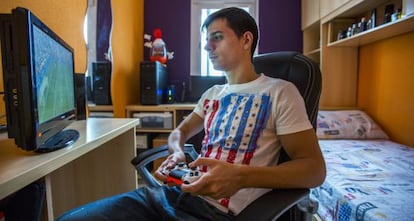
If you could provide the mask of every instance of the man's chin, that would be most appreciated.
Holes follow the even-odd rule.
[[[213,63],[213,68],[218,71],[224,71],[224,68],[223,67]]]

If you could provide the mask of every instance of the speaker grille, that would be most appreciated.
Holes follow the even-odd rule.
[[[167,69],[164,65],[157,61],[153,62],[144,61],[146,62],[141,62],[140,67],[140,77],[141,85],[140,83],[141,95],[141,104],[148,105],[155,105],[165,103],[165,93],[167,86]]]
[[[93,73],[93,99],[95,104],[100,105],[110,105],[112,104],[111,97],[111,90],[110,92],[111,84],[111,63],[109,62],[94,62],[92,67]]]

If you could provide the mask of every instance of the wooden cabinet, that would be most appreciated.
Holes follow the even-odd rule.
[[[348,2],[352,1],[350,0],[320,0],[320,11],[321,17],[325,17],[326,16],[330,13],[334,12],[334,11],[342,6]]]
[[[309,26],[308,22],[303,24],[303,53],[319,63],[322,72],[323,84],[320,106],[357,106],[358,60],[358,47],[378,41],[396,36],[414,30],[414,14],[404,16],[400,19],[383,24],[384,16],[384,12],[386,5],[393,4],[395,9],[402,9],[402,0],[320,0],[320,17],[319,21]],[[338,40],[338,34],[339,30],[346,28],[354,23],[357,24],[363,16],[368,21],[374,8],[376,12],[376,27],[356,33],[354,35]],[[308,13],[307,10],[303,9],[301,13]],[[348,20],[348,25],[344,24]]]
[[[377,21],[376,27],[356,34],[341,40],[337,40],[337,33],[334,27],[330,28],[327,34],[331,36],[327,44],[330,47],[357,47],[375,42],[381,40],[389,38],[412,31],[414,30],[414,16],[405,16],[395,21],[390,22],[383,24],[383,16],[384,18],[383,12],[386,4],[393,4],[395,9],[401,8],[401,1],[388,1],[387,3],[376,6],[377,16]],[[354,21],[358,21],[362,16],[368,17],[368,13],[363,11],[365,7],[357,6],[355,8],[355,13],[348,12],[347,17],[355,18]],[[326,22],[325,25],[334,26],[334,21],[342,18],[335,18],[331,20]]]
[[[320,9],[319,11],[320,5],[319,5],[320,0],[303,0],[301,1],[302,17],[302,29],[304,29],[318,22],[320,17]]]
[[[303,41],[303,53],[318,63],[320,62],[320,4],[320,0],[302,0],[302,19]]]
[[[146,140],[147,146],[143,148],[149,148],[158,146],[166,144],[167,140],[167,137],[172,130],[176,128],[185,117],[192,112],[195,107],[195,104],[166,104],[162,105],[130,105],[126,106],[126,116],[130,118],[140,118],[139,123],[136,129],[137,131],[137,136],[146,135]],[[192,138],[187,141],[187,143],[193,144],[198,151],[201,147],[201,140],[204,134],[205,133],[201,132]],[[153,122],[148,122],[149,118],[154,118]],[[162,121],[166,123],[158,123]],[[144,119],[145,116],[148,119]]]
[[[320,63],[320,59],[321,53],[320,55],[321,40],[320,36],[321,36],[320,24],[321,23],[317,22],[308,27],[304,29],[303,30],[303,54],[309,57],[313,60],[318,63]]]
[[[111,105],[88,105],[88,117],[106,118],[110,118],[114,117],[113,106]]]
[[[126,116],[129,118],[133,118],[137,116],[136,114],[148,114],[153,113],[155,114],[160,113],[160,114],[164,113],[169,115],[170,113],[171,117],[172,125],[164,128],[156,126],[152,128],[144,126],[137,126],[137,132],[141,132],[160,133],[168,133],[172,131],[189,113],[191,113],[195,106],[195,104],[166,104],[164,105],[126,105]]]

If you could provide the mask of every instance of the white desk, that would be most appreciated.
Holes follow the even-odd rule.
[[[76,206],[104,197],[134,189],[138,186],[136,169],[130,164],[130,160],[136,155],[135,144],[135,128],[138,122],[134,119],[90,118],[86,120],[75,122],[69,127],[77,130],[81,133],[78,141],[71,146],[53,152],[40,154],[28,152],[16,147],[13,139],[0,138],[0,200],[25,186],[39,179],[44,179],[46,184],[46,194],[47,216],[48,220],[53,220],[63,212]]]

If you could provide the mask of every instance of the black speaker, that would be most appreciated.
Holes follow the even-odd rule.
[[[86,119],[86,89],[85,85],[86,79],[84,74],[75,74],[75,90],[76,110],[76,116],[77,120],[82,120]]]
[[[141,100],[141,104],[148,105],[155,105],[165,103],[165,92],[167,88],[168,79],[167,72],[167,67],[159,62],[157,61],[153,62],[145,61],[140,63],[140,84]]]
[[[90,76],[85,76],[85,81],[86,95],[86,99],[88,102],[89,104],[89,102],[93,103],[94,102],[93,97],[93,90],[92,85],[93,85],[92,81],[92,77]]]
[[[109,62],[93,62],[92,66],[93,76],[93,86],[92,84],[93,92],[93,99],[95,104],[100,105],[110,105],[112,104],[111,97],[111,93],[110,89],[111,83],[111,63]]]

